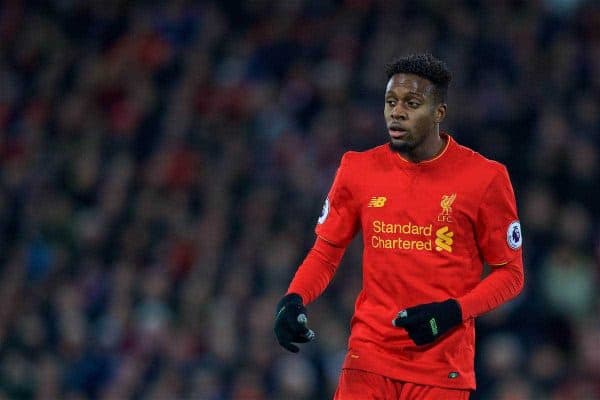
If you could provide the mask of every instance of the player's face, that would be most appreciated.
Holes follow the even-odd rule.
[[[440,139],[438,131],[439,124],[445,115],[446,105],[436,101],[434,93],[435,86],[428,80],[417,75],[400,73],[392,76],[388,82],[386,89],[384,114],[390,138],[391,147],[408,158],[417,161],[434,156],[439,149]]]

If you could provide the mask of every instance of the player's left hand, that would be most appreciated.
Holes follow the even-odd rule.
[[[432,343],[439,337],[461,323],[462,321],[462,312],[460,306],[455,299],[449,299],[443,302],[437,302],[424,304],[416,306],[400,311],[392,322],[395,327],[402,327],[406,329],[410,338],[414,341],[416,345],[423,345]]]

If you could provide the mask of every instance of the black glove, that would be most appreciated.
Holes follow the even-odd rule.
[[[462,312],[460,306],[455,299],[450,299],[443,302],[437,302],[419,305],[400,311],[392,323],[395,327],[402,327],[406,329],[410,338],[414,341],[416,345],[424,345],[434,342],[437,338],[458,325],[462,322]]]
[[[292,344],[292,342],[299,343],[305,343],[314,340],[315,336],[314,332],[306,327],[307,319],[307,312],[302,302],[302,298],[298,294],[290,293],[282,298],[277,304],[276,311],[274,329],[275,334],[280,345],[291,352],[296,353],[300,350],[298,347]]]

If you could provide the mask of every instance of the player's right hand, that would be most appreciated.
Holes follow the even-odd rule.
[[[306,326],[307,320],[307,311],[303,304],[302,299],[298,294],[290,293],[283,297],[277,304],[276,311],[274,329],[275,334],[280,345],[289,351],[296,353],[299,351],[299,347],[291,343],[305,343],[314,340],[316,334]]]

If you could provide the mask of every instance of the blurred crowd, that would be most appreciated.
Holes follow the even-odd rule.
[[[444,128],[459,141],[507,165],[514,184],[524,231],[526,289],[516,300],[478,319],[477,359],[478,389],[471,399],[512,400],[600,399],[600,240],[600,5],[593,1],[561,0],[476,0],[397,2],[378,0],[294,0],[129,2],[116,0],[6,2],[0,6],[0,399],[101,399],[302,400],[331,398],[339,373],[355,298],[361,286],[361,237],[354,240],[327,292],[308,307],[310,324],[319,336],[295,356],[278,347],[272,331],[274,307],[315,238],[313,230],[340,158],[344,151],[365,149],[388,140],[383,119],[384,64],[396,56],[428,50],[445,60],[454,74]]]

